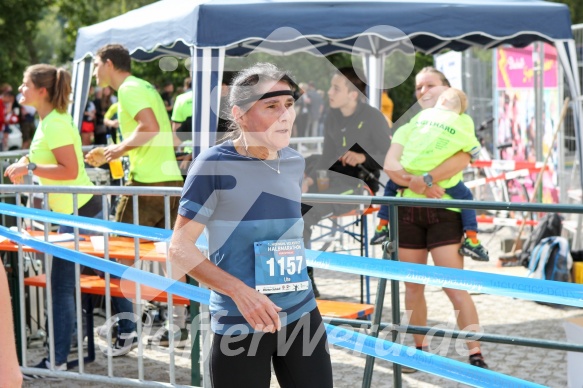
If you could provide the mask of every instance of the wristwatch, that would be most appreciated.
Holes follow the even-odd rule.
[[[28,173],[28,174],[32,176],[33,175],[33,171],[37,168],[37,166],[36,164],[31,162],[27,165]]]
[[[432,187],[433,183],[433,177],[428,173],[424,173],[423,176],[423,180],[428,187]]]

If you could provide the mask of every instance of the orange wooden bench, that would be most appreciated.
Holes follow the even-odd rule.
[[[92,301],[88,299],[85,313],[87,328],[87,349],[88,355],[84,358],[85,364],[95,360],[94,326]],[[105,279],[98,276],[90,275],[80,275],[80,284],[81,292],[84,293],[104,296],[106,288]],[[110,290],[111,296],[135,298],[136,292],[135,283],[127,280],[114,279],[110,279]],[[168,298],[167,293],[142,284],[140,290],[142,299],[153,301],[167,302]],[[41,287],[46,288],[46,274],[25,278],[24,281],[25,286]],[[185,305],[190,304],[190,300],[173,294],[173,304]],[[68,368],[73,368],[77,366],[79,362],[78,360],[72,360],[67,363]]]
[[[133,261],[136,256],[135,252],[134,239],[127,237],[110,237],[108,246],[110,258],[129,260]],[[166,256],[157,252],[154,243],[151,241],[142,240],[138,245],[138,256],[141,260],[162,262],[166,262]],[[80,235],[81,241],[79,241],[79,251],[88,254],[99,257],[104,257],[104,251],[97,251],[93,249],[93,246],[88,236]],[[14,252],[18,251],[18,245],[9,240],[0,241],[0,250]],[[69,249],[75,249],[74,241],[60,242],[58,245]],[[39,252],[28,246],[24,245],[22,251],[34,253]],[[42,232],[35,231],[30,233],[34,236],[43,236]],[[57,236],[57,233],[51,233],[51,236]]]
[[[317,300],[318,308],[323,316],[338,318],[354,319],[366,316],[372,314],[375,306],[368,304],[363,304],[337,301],[321,300]],[[89,299],[84,307],[87,327],[87,356],[83,358],[85,363],[89,363],[95,360],[95,348],[93,310],[92,301]],[[105,279],[98,276],[90,275],[80,275],[80,287],[82,293],[98,295],[105,295]],[[111,296],[118,297],[126,297],[135,298],[135,283],[127,280],[114,279],[110,279],[110,290]],[[141,298],[146,300],[163,302],[167,302],[167,293],[145,285],[141,285]],[[46,274],[25,278],[24,281],[25,286],[29,286],[46,288]],[[190,304],[190,300],[180,296],[173,295],[173,304],[185,305]],[[75,368],[79,362],[78,360],[72,360],[67,363],[68,368]]]
[[[318,307],[322,315],[331,317],[344,318],[356,318],[363,317],[372,313],[374,309],[374,305],[337,301],[321,300],[317,300]],[[84,293],[105,296],[105,279],[98,276],[90,275],[81,275],[80,280],[81,292]],[[135,283],[127,280],[122,280],[120,285],[120,279],[110,279],[110,292],[112,297],[126,297],[135,298]],[[141,285],[141,298],[147,300],[152,301],[167,302],[167,293],[145,285]],[[46,287],[46,274],[25,278],[23,283],[27,286]],[[173,304],[186,305],[190,304],[190,300],[180,296],[173,295]]]
[[[80,280],[81,292],[96,295],[105,295],[105,280],[99,276],[89,275],[81,275]],[[118,297],[124,297],[135,298],[136,294],[136,290],[135,283],[127,280],[123,280],[120,285],[120,279],[110,279],[110,288],[111,296]],[[154,288],[144,285],[141,285],[141,299],[152,301],[167,302],[167,293]],[[25,278],[23,283],[27,286],[46,287],[46,274]],[[190,300],[179,296],[173,295],[173,304],[187,305],[190,304]]]
[[[321,300],[317,300],[318,307],[322,316],[338,318],[355,319],[367,316],[373,313],[374,309],[374,305],[345,302],[339,301]]]
[[[323,316],[352,319],[365,316],[372,313],[374,306],[369,304],[362,304],[336,301],[318,300],[318,306]],[[135,255],[133,238],[119,237],[111,237],[109,241],[110,257],[133,260]],[[81,275],[80,279],[81,293],[105,296],[105,280],[99,276]],[[135,283],[124,279],[120,285],[120,279],[110,279],[110,296],[135,298]],[[152,261],[165,261],[165,255],[157,253],[152,242],[141,242],[139,246],[140,259]],[[141,285],[141,298],[145,300],[163,302],[167,302],[167,294],[152,287]],[[46,287],[46,274],[25,278],[24,282],[26,286]],[[94,251],[90,240],[87,238],[79,243],[79,251],[97,256],[103,257],[103,251]],[[0,250],[13,251],[18,250],[18,245],[9,241],[0,242]],[[186,305],[190,303],[188,299],[174,295],[173,304]],[[364,216],[378,211],[378,206],[371,206],[365,211]],[[74,241],[58,244],[71,249],[74,249]],[[341,216],[359,215],[356,210]],[[33,248],[24,246],[24,251],[36,252]]]

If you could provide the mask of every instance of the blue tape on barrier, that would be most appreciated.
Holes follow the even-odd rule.
[[[583,308],[583,287],[578,284],[484,273],[473,271],[392,261],[345,255],[335,253],[306,250],[307,264],[314,267],[375,277],[424,284],[441,287],[459,289],[475,292],[500,295],[530,300],[574,306]]]
[[[51,254],[55,256],[117,276],[121,278],[145,285],[201,303],[210,304],[210,291],[158,275],[114,262],[76,251],[14,232],[0,225],[0,234],[17,243],[29,246],[33,249]]]
[[[424,352],[399,344],[359,333],[342,327],[325,324],[329,343],[336,345],[381,359],[397,363],[472,386],[479,387],[545,387],[540,385],[510,376],[477,367],[437,355]]]
[[[530,282],[541,282],[536,280],[504,276],[484,274],[475,272],[380,260],[307,250],[308,263],[316,267],[384,278],[390,276],[395,279],[432,285],[479,291],[511,296],[517,296],[528,299],[583,306],[583,304],[572,304],[575,297],[579,303],[583,298],[575,296],[558,298],[546,293],[537,298],[532,296],[532,287],[525,290],[521,283],[514,287],[490,285],[486,286],[480,283],[494,282],[523,283],[531,287]],[[431,355],[399,344],[365,335],[341,327],[325,324],[329,342],[333,344],[392,362],[395,362],[466,384],[478,387],[502,386],[509,387],[543,387],[540,385],[472,366],[436,355]],[[210,304],[210,292],[204,289],[72,250],[11,231],[0,225],[0,234],[17,243],[29,246],[34,249],[112,274],[134,282],[147,285],[200,303]],[[0,203],[0,213],[66,225],[100,232],[113,233],[154,240],[165,240],[170,237],[171,231],[155,228],[145,227],[61,214]],[[470,272],[475,276],[475,281],[469,283],[467,279]],[[14,209],[6,208],[11,205]]]
[[[575,284],[484,273],[473,271],[382,260],[343,255],[335,253],[307,250],[308,264],[315,267],[363,275],[430,285],[441,287],[448,287],[476,292],[481,292],[544,302],[583,307],[583,287]],[[40,221],[56,223],[101,232],[106,232],[154,240],[166,240],[170,238],[172,231],[151,227],[147,227],[70,215],[65,215],[44,210],[25,208],[14,205],[0,203],[0,212],[9,215],[34,219]],[[196,244],[202,250],[208,250],[208,242],[202,234]]]
[[[307,250],[308,264],[315,267],[375,277],[465,290],[473,292],[481,292],[544,302],[583,307],[583,287],[576,284],[503,275],[489,274],[473,271],[366,258],[319,251]],[[55,223],[101,232],[106,232],[154,240],[166,240],[170,238],[172,231],[158,228],[141,226],[71,215],[65,215],[44,210],[25,208],[14,205],[0,203],[0,213]],[[202,234],[196,244],[202,250],[208,250],[208,242]]]
[[[15,217],[29,218],[37,221],[52,223],[94,231],[100,233],[109,233],[131,237],[148,239],[155,241],[162,241],[170,239],[173,231],[154,227],[142,226],[80,216],[62,214],[44,210],[24,207],[10,204],[0,203],[0,213]],[[201,250],[208,250],[208,243],[204,234],[201,235],[196,244]]]

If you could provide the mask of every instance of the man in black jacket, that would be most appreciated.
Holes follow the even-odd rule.
[[[366,85],[352,68],[342,68],[333,77],[328,92],[330,111],[325,121],[324,132],[323,154],[310,170],[309,162],[304,181],[304,192],[315,192],[331,194],[362,195],[366,185],[374,194],[380,188],[377,179],[380,175],[384,159],[390,145],[389,128],[387,121],[379,110],[367,104],[364,97]],[[326,204],[317,204],[312,207],[304,206],[304,239],[306,246],[310,247],[311,227],[324,218],[345,213],[353,209],[356,205]],[[317,178],[325,170],[329,180],[329,187],[319,191],[316,184]]]

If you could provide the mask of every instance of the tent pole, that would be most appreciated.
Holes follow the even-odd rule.
[[[363,57],[363,63],[366,73],[368,88],[368,101],[370,105],[380,110],[381,95],[383,88],[384,67],[385,59],[384,55],[365,54]]]
[[[73,121],[76,127],[80,129],[83,117],[83,113],[89,97],[88,94],[91,82],[93,65],[92,64],[93,57],[85,57],[84,59],[74,64],[72,84],[73,98],[73,103],[70,107],[69,110],[73,118]]]
[[[555,46],[565,73],[571,95],[571,105],[574,121],[577,155],[577,159],[579,171],[580,186],[583,186],[583,154],[582,143],[583,113],[583,99],[578,78],[577,59],[574,40],[571,39],[567,41],[559,41],[555,43]]]

